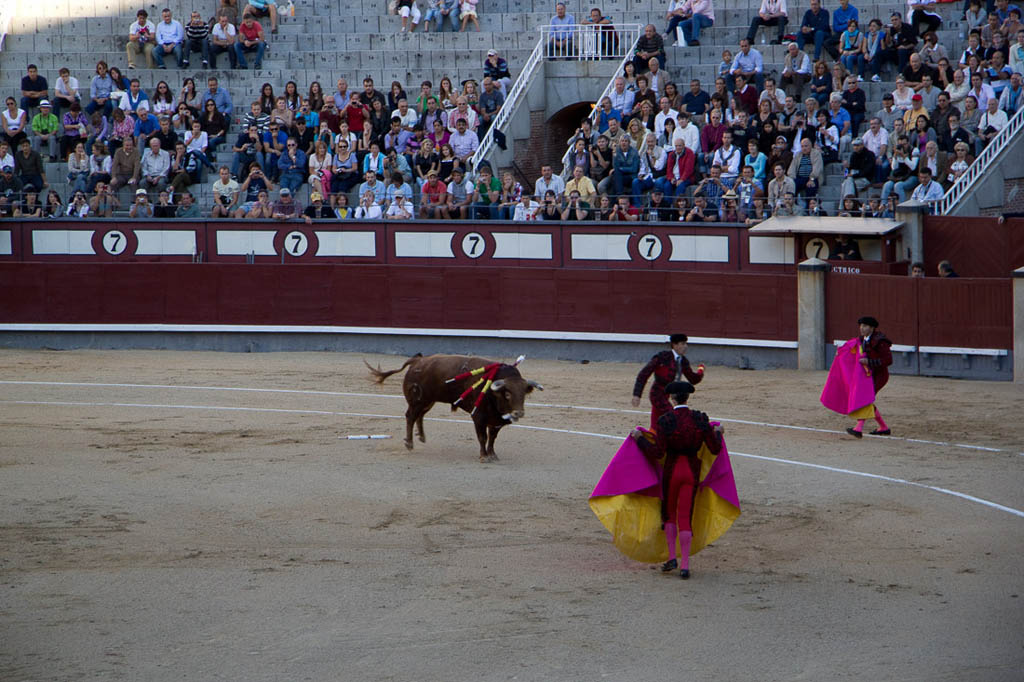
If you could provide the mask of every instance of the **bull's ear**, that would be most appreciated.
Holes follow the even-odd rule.
[[[529,393],[535,389],[543,391],[544,390],[543,386],[536,382],[528,379],[528,386],[526,392]]]
[[[491,390],[496,391],[501,390],[505,385],[505,379],[500,379],[494,381],[491,385]]]

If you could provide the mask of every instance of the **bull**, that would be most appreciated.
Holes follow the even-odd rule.
[[[418,354],[408,359],[399,369],[384,371],[366,364],[374,381],[379,384],[389,377],[408,368],[403,384],[403,392],[407,402],[405,447],[411,450],[413,446],[413,425],[417,426],[417,436],[421,442],[426,442],[423,421],[425,414],[438,402],[449,403],[454,411],[459,408],[471,413],[480,447],[480,462],[491,462],[499,460],[493,446],[500,428],[523,417],[525,397],[535,389],[544,390],[537,382],[525,380],[515,366],[504,364],[498,369],[494,380],[478,404],[476,391],[460,401],[460,397],[476,381],[477,377],[468,377],[449,382],[454,377],[491,364],[491,361],[478,357],[458,355],[433,355],[425,357]]]

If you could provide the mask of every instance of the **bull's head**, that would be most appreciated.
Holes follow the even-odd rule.
[[[524,405],[526,395],[530,393],[535,389],[543,390],[542,386],[536,382],[523,379],[522,377],[510,377],[503,379],[497,379],[490,386],[497,404],[499,412],[506,421],[514,422],[523,417],[525,413]]]

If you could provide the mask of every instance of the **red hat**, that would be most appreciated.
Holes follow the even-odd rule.
[[[920,94],[916,94],[912,96],[912,101],[922,101],[923,99],[921,95]]]

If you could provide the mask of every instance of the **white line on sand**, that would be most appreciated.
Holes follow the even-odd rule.
[[[308,390],[210,386],[115,383],[27,381],[0,380],[0,384],[17,385],[62,386],[124,388],[163,389],[238,392],[297,394],[347,397],[361,397],[395,399],[402,399],[403,395],[374,393],[322,391]],[[765,427],[844,435],[845,431],[834,430],[812,427],[727,418],[714,416],[717,421]],[[526,406],[560,409],[630,414],[649,414],[649,411],[628,409],[528,402]],[[926,440],[893,436],[873,436],[866,434],[870,438],[882,438],[893,440],[992,452],[1004,452],[1004,449],[978,445]]]
[[[152,409],[169,409],[301,414],[366,417],[389,419],[405,419],[400,415],[277,408],[264,408],[229,406],[103,402],[65,401],[36,401],[2,400],[0,404],[100,407],[114,407]],[[953,490],[882,475],[786,459],[730,451],[731,456],[811,468],[921,488],[956,497],[1024,518],[1024,511]],[[623,439],[623,435],[617,435],[526,425],[512,424],[510,428],[515,428],[600,438],[618,441]],[[471,423],[469,419],[429,418],[425,420],[437,422]]]

